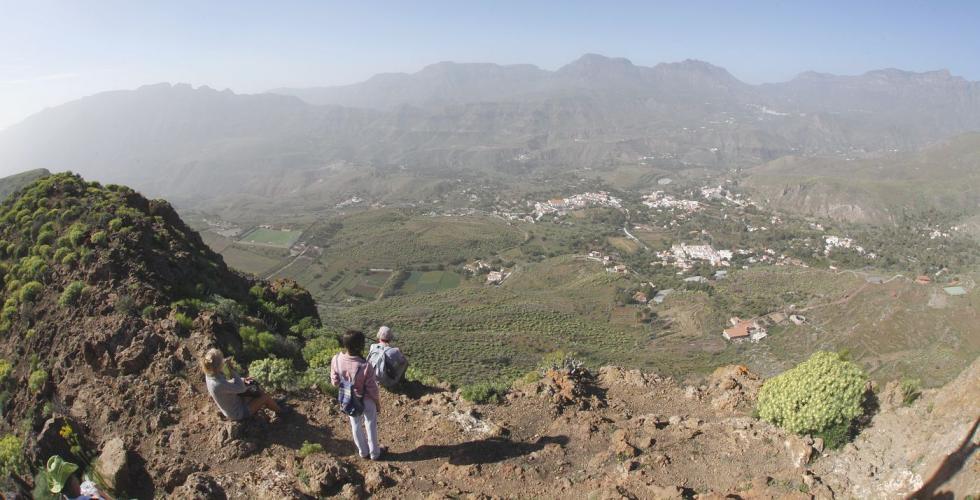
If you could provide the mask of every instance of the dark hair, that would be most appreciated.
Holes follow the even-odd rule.
[[[340,343],[341,347],[350,355],[362,357],[365,343],[365,336],[363,332],[356,330],[348,330],[341,336]]]

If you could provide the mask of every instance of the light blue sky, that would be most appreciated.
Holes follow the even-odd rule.
[[[252,93],[280,86],[310,86],[352,83],[384,71],[415,71],[437,61],[528,63],[552,70],[587,52],[626,57],[643,66],[695,57],[722,66],[749,83],[787,80],[804,70],[849,74],[890,66],[919,71],[944,68],[972,80],[980,80],[980,2],[970,1],[659,2],[649,1],[594,2],[504,1],[296,2],[99,0],[95,1],[0,0],[0,129],[44,108],[96,92],[170,80]]]

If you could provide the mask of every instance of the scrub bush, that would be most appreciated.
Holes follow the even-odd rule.
[[[759,392],[757,412],[760,418],[796,434],[812,434],[824,437],[826,444],[832,448],[839,446],[847,440],[852,422],[863,413],[862,403],[867,377],[861,369],[853,363],[845,360],[837,353],[818,351],[806,361],[782,374],[767,381]]]

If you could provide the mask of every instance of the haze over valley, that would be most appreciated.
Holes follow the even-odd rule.
[[[0,25],[0,157],[0,493],[9,498],[53,498],[95,488],[105,498],[973,498],[980,490],[976,449],[980,379],[980,87],[974,5],[940,2],[927,5],[685,4],[508,4],[289,4],[93,5],[90,12],[56,1],[15,9]]]

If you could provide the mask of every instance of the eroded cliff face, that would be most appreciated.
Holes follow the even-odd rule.
[[[912,495],[925,498],[952,493],[956,499],[980,492],[980,460],[975,452],[980,436],[976,431],[980,419],[980,361],[976,361],[956,379],[940,389],[927,391],[911,406],[903,406],[898,384],[893,382],[887,386],[880,396],[881,410],[873,419],[870,427],[860,434],[854,442],[815,464],[815,470],[839,496],[858,498],[905,498]]]

